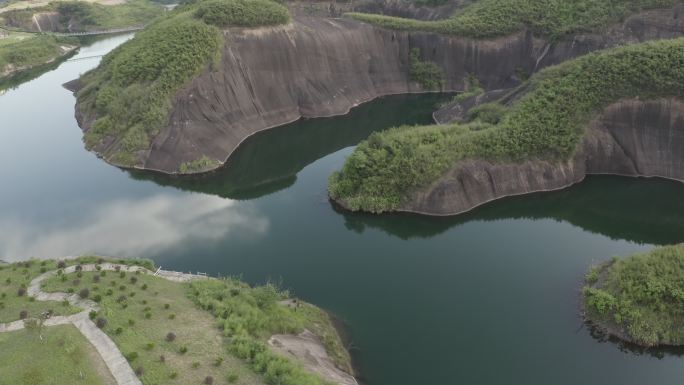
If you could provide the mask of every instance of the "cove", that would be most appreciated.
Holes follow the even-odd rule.
[[[166,269],[201,271],[216,275],[240,275],[250,283],[279,282],[297,295],[335,313],[347,326],[357,364],[366,385],[519,384],[678,384],[684,376],[682,350],[639,351],[593,336],[578,316],[579,290],[584,272],[591,263],[664,244],[684,242],[684,185],[668,181],[592,176],[579,185],[563,191],[508,199],[484,206],[462,217],[430,218],[408,215],[372,216],[337,212],[326,198],[327,177],[342,164],[354,145],[374,130],[397,124],[426,124],[439,98],[435,95],[388,97],[361,106],[343,117],[302,121],[257,135],[241,147],[225,169],[202,178],[178,179],[122,171],[105,163],[84,149],[73,113],[74,97],[60,85],[97,65],[98,57],[130,37],[121,35],[86,46],[72,59],[55,69],[0,95],[0,258],[10,261],[91,253],[151,258]]]

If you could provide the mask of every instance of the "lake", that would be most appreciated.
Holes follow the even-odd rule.
[[[369,215],[340,212],[326,198],[327,177],[341,166],[356,144],[374,131],[401,124],[428,124],[436,104],[450,97],[442,95],[418,95],[381,98],[340,117],[299,121],[252,137],[234,155],[225,168],[208,176],[190,179],[124,171],[107,164],[83,148],[82,134],[74,118],[74,96],[60,85],[97,65],[100,56],[131,37],[127,34],[92,43],[57,68],[0,95],[0,258],[9,261],[95,253],[115,256],[148,257],[166,269],[205,272],[214,276],[238,275],[250,283],[277,282],[300,297],[333,312],[347,327],[355,360],[365,385],[632,384],[681,384],[684,377],[684,350],[639,351],[595,336],[584,326],[577,309],[583,276],[590,264],[664,244],[684,242],[684,184],[668,181],[595,176],[568,190],[497,201],[460,217],[432,218],[409,215]]]

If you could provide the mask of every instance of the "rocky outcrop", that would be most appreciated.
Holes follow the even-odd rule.
[[[169,173],[176,172],[181,164],[204,156],[224,162],[242,141],[256,132],[305,117],[318,117],[345,114],[350,108],[383,95],[426,91],[409,77],[409,50],[419,47],[423,60],[435,61],[445,71],[444,90],[463,90],[468,73],[477,72],[483,84],[495,86],[512,86],[518,82],[511,75],[521,66],[531,68],[535,62],[531,34],[524,32],[494,40],[482,41],[424,33],[414,33],[385,30],[352,20],[308,17],[296,17],[293,23],[285,27],[226,31],[226,41],[220,67],[217,71],[206,71],[188,84],[175,96],[169,122],[154,140],[143,167]],[[83,121],[87,129],[87,116]]]
[[[441,67],[444,74],[443,91],[463,91],[470,76],[476,76],[484,89],[502,89],[516,86],[526,76],[545,66],[591,51],[627,42],[684,35],[684,20],[677,17],[684,5],[680,4],[672,9],[648,11],[631,17],[605,34],[583,35],[567,41],[552,44],[525,31],[496,39],[480,40],[428,33],[387,30],[353,20],[303,16],[295,12],[294,22],[287,26],[252,30],[234,29],[225,31],[225,44],[218,69],[208,69],[194,79],[174,96],[168,122],[153,140],[149,151],[140,157],[139,167],[166,173],[177,173],[181,164],[207,157],[217,160],[217,167],[226,162],[237,146],[254,133],[299,119],[344,114],[352,107],[383,95],[426,91],[409,76],[409,50],[419,48],[422,60],[432,61]],[[94,120],[94,116],[80,116],[81,127],[86,131]]]
[[[646,177],[659,177],[684,181],[684,102],[673,97],[654,100],[629,99],[610,105],[588,125],[581,147],[572,159],[564,162],[533,160],[520,163],[495,163],[482,160],[470,160],[460,162],[447,172],[438,181],[412,194],[399,210],[432,215],[452,215],[465,212],[490,201],[504,197],[565,188],[584,179],[587,174],[611,174]]]

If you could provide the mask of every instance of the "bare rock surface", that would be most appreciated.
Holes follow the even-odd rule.
[[[298,335],[273,335],[268,342],[272,350],[278,353],[282,354],[303,364],[308,371],[315,373],[328,380],[336,384],[343,385],[359,385],[354,377],[347,373],[337,368],[328,355],[323,344],[312,332],[306,330]]]

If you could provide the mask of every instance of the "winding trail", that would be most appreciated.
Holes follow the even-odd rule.
[[[78,295],[59,292],[49,293],[42,291],[41,286],[46,279],[56,276],[58,269],[40,275],[32,280],[27,290],[27,295],[39,301],[67,301],[73,306],[84,309],[80,312],[69,316],[57,316],[49,318],[44,322],[44,326],[51,326],[69,324],[73,324],[95,348],[105,363],[118,385],[143,385],[115,343],[89,319],[89,312],[99,310],[98,304],[88,299],[82,299]],[[101,270],[112,271],[140,272],[160,277],[175,282],[187,282],[194,279],[206,279],[206,276],[167,271],[160,269],[154,272],[142,267],[109,263],[80,265],[83,271],[97,271],[97,265]],[[24,320],[20,320],[0,325],[0,332],[9,332],[24,329]],[[76,264],[62,269],[65,275],[76,272]]]

